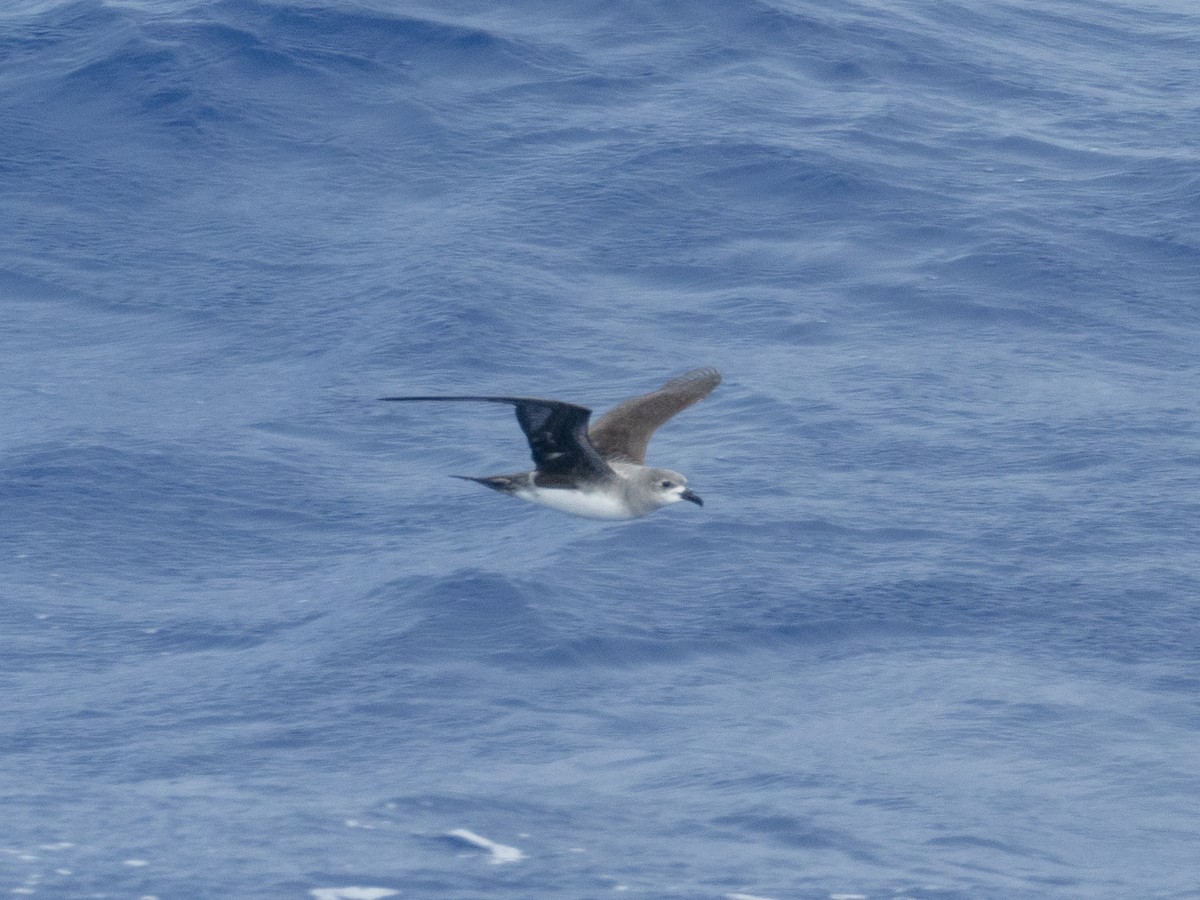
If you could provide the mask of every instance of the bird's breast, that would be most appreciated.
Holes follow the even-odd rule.
[[[639,517],[630,508],[620,492],[590,491],[556,488],[533,487],[516,491],[517,497],[564,512],[590,518],[613,519],[627,519]]]

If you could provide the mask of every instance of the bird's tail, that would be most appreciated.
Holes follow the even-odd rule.
[[[497,491],[508,494],[512,494],[516,489],[517,485],[512,477],[508,476],[488,476],[484,477],[464,476],[454,475],[453,477],[479,483]]]

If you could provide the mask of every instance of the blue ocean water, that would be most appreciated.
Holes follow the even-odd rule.
[[[568,4],[359,0],[9,0],[0,11],[0,710],[0,892],[56,898],[874,898],[1200,898],[1200,10],[1189,0],[594,2]],[[603,409],[698,364],[719,366],[726,382],[656,436],[650,460],[683,470],[707,503],[618,524],[563,517],[446,476],[516,471],[529,459],[510,409],[378,404],[382,394],[454,392],[550,395]]]

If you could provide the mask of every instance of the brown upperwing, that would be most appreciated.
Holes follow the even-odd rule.
[[[609,411],[592,425],[588,433],[589,441],[605,459],[617,458],[644,465],[647,446],[655,430],[676,414],[707,396],[721,381],[721,374],[713,368],[697,368],[673,379],[654,392],[625,401]]]

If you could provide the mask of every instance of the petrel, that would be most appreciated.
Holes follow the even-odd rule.
[[[509,475],[455,477],[477,482],[500,492],[569,513],[592,518],[625,519],[641,517],[667,505],[684,500],[703,506],[702,498],[687,487],[687,479],[679,472],[645,465],[645,453],[653,432],[677,413],[706,397],[721,382],[721,374],[713,368],[697,368],[667,382],[656,391],[624,401],[588,427],[591,410],[568,402],[524,397],[484,396],[418,396],[384,397],[383,401],[474,401],[510,404],[529,443],[536,470]]]

